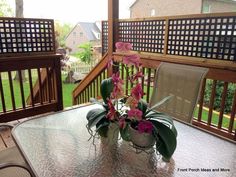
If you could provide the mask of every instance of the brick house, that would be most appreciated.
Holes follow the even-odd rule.
[[[99,27],[99,24],[96,23],[80,22],[75,25],[75,26],[67,36],[65,40],[66,46],[71,49],[71,53],[75,53],[76,52],[79,50],[78,46],[84,43],[91,42],[92,46],[96,46],[96,47],[101,45],[100,39],[101,33],[101,31]]]
[[[157,16],[168,16],[175,15],[194,14],[206,13],[227,12],[236,12],[236,1],[232,0],[136,0],[130,7],[130,17],[133,18],[139,18]]]

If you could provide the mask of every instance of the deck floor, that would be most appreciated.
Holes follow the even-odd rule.
[[[15,146],[15,144],[12,138],[11,133],[11,129],[7,127],[0,127],[0,151],[1,151],[7,148]],[[26,119],[16,120],[18,121],[9,122],[13,125],[15,125],[23,121],[29,119],[27,118]]]

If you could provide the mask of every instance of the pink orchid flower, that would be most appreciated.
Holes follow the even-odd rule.
[[[149,121],[140,121],[138,125],[138,132],[141,133],[145,133],[143,132],[147,133],[150,133],[151,135],[153,128],[153,126],[151,122]]]
[[[138,72],[132,76],[130,80],[132,83],[140,78],[143,78],[144,76],[142,72],[143,71],[140,71]]]
[[[112,81],[114,85],[114,87],[111,95],[112,97],[118,99],[116,98],[120,98],[124,96],[123,86],[124,82],[120,77],[119,72],[118,72],[112,75]]]
[[[135,99],[140,100],[144,94],[143,89],[142,91],[142,87],[140,83],[139,83],[131,90],[131,94]]]
[[[122,130],[123,129],[126,127],[126,122],[124,118],[121,118],[119,121],[119,126]]]
[[[113,64],[113,58],[110,58],[107,63],[107,64],[106,68],[110,68]]]
[[[140,56],[136,54],[131,54],[133,55],[128,55],[123,57],[123,62],[125,65],[126,63],[128,67],[132,66],[133,65],[137,67],[139,67],[140,63]]]
[[[123,42],[118,42],[115,44],[116,48],[116,52],[129,52],[132,48],[132,44]]]
[[[128,118],[132,120],[132,119],[140,121],[141,119],[142,121],[142,115],[143,115],[142,111],[141,111],[138,109],[132,109],[130,110],[129,110],[127,114],[128,114]]]
[[[113,74],[112,77],[112,81],[114,85],[121,84],[125,83],[124,82],[120,77],[120,73],[118,72],[117,72]]]
[[[138,101],[133,97],[131,96],[127,98],[126,102],[126,106],[128,106],[132,109],[135,109],[138,105]]]
[[[123,84],[118,84],[116,85],[115,85],[111,94],[112,98],[116,99],[120,98],[124,96],[124,93]]]
[[[107,115],[106,115],[109,120],[115,120],[116,112],[115,108],[111,100],[109,99],[108,98],[107,102],[109,109],[109,111]]]

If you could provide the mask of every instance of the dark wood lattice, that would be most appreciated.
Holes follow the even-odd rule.
[[[20,53],[23,54],[30,53],[34,54],[38,53],[42,54],[43,53],[55,53],[55,48],[54,44],[55,40],[54,31],[54,24],[53,20],[43,19],[30,19],[24,18],[26,19],[14,18],[2,18],[1,16],[0,21],[0,56],[13,56]]]
[[[177,55],[197,57],[216,59],[227,60],[232,60],[236,61],[236,17],[232,17],[207,17],[195,18],[173,19],[169,20],[168,39],[168,48],[167,53],[173,55]]]
[[[104,55],[108,50],[108,22],[106,21],[102,21],[102,55]]]
[[[146,52],[159,53],[163,53],[164,47],[165,26],[165,20],[150,20],[148,21],[124,21],[119,22],[119,41],[128,42],[132,43],[133,45],[133,50],[138,51]]]

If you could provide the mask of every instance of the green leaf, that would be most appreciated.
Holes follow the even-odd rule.
[[[151,111],[155,109],[168,101],[174,96],[172,95],[170,95],[164,98],[160,101],[155,104],[155,105],[150,108],[149,109],[145,114],[146,115]]]
[[[130,141],[130,137],[129,128],[129,124],[127,123],[125,127],[126,128],[121,129],[123,128],[120,128],[120,132],[122,139],[126,141]]]
[[[154,120],[150,120],[153,124],[156,132],[157,130],[159,135],[159,140],[156,145],[156,147],[160,154],[167,160],[169,160],[173,154],[176,148],[177,143],[176,139],[176,135],[175,134],[170,128],[166,126],[162,123],[158,121]]]
[[[107,133],[109,128],[108,127],[110,123],[108,123],[110,122],[106,120],[103,120],[99,121],[96,125],[96,133],[97,131],[99,135],[103,137],[107,137]]]
[[[110,98],[111,93],[113,89],[113,85],[112,78],[109,78],[102,80],[101,85],[101,89],[100,87],[101,92],[101,96],[102,96],[104,102],[107,103],[107,98]]]
[[[155,111],[153,111],[147,115],[146,118],[148,120],[153,120],[158,121],[162,123],[171,129],[175,135],[176,137],[177,135],[177,131],[174,125],[172,117],[164,113],[162,113]]]
[[[88,127],[91,128],[95,125],[102,119],[104,119],[102,118],[106,119],[106,114],[107,114],[106,110],[98,108],[91,110],[87,113],[86,117],[88,121]]]
[[[140,101],[139,99],[138,108],[138,109],[142,111],[144,115],[145,111],[146,112],[148,105],[145,101],[141,99]]]

